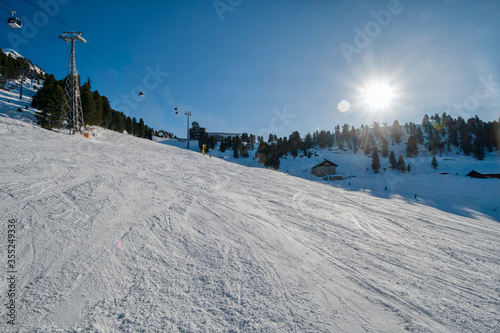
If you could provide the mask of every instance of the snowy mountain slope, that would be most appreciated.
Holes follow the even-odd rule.
[[[2,50],[4,54],[9,55],[13,58],[24,58],[23,56],[16,51],[10,48],[4,48]]]
[[[80,331],[115,332],[159,331],[182,332],[262,331],[333,332],[490,332],[499,331],[500,283],[500,224],[485,215],[477,215],[474,219],[447,213],[415,202],[394,198],[387,200],[359,192],[349,191],[259,168],[249,168],[188,151],[96,128],[89,139],[50,132],[14,119],[0,118],[0,198],[2,221],[17,219],[16,332]],[[13,330],[6,323],[7,308],[1,307],[1,331]],[[6,279],[0,279],[0,295],[5,305],[8,286]],[[7,245],[4,241],[0,265],[7,266]],[[6,226],[1,228],[1,239],[7,240]],[[123,249],[114,245],[120,240]]]
[[[431,165],[432,156],[421,144],[419,156],[407,159],[405,151],[405,144],[401,143],[391,147],[397,156],[401,155],[405,157],[405,163],[412,165],[411,172],[402,174],[398,171],[391,169],[388,158],[381,158],[381,168],[380,173],[374,174],[371,166],[372,162],[371,155],[365,156],[362,150],[355,153],[349,150],[345,151],[337,148],[322,149],[318,148],[313,149],[317,156],[292,158],[292,156],[281,158],[279,171],[297,177],[351,191],[359,191],[381,198],[389,199],[395,197],[406,200],[411,204],[416,202],[454,214],[469,217],[473,217],[480,213],[500,221],[500,201],[496,198],[500,197],[500,179],[472,179],[465,176],[472,170],[488,173],[500,173],[500,151],[494,151],[487,154],[485,160],[477,161],[474,157],[457,154],[457,149],[436,156],[439,166],[435,170]],[[327,181],[310,173],[313,167],[323,161],[327,159],[337,164],[337,173],[346,178],[339,181]],[[234,163],[251,167],[262,167],[255,158],[256,148],[249,152],[250,158],[233,158],[233,151],[229,149],[222,153],[217,148],[207,153]],[[165,144],[185,148],[187,143],[173,139],[155,138],[156,141]],[[192,151],[199,152],[198,141],[192,141],[190,145]]]
[[[9,55],[13,58],[15,59],[17,58],[21,58],[25,59],[23,56],[16,51],[10,48],[4,48],[2,50],[4,54]],[[30,68],[35,71],[39,74],[45,74],[44,70],[39,67],[35,65],[33,65],[30,61]]]
[[[29,122],[36,122],[35,114],[39,111],[31,106],[32,98],[36,93],[36,89],[39,89],[41,86],[29,79],[25,79],[23,83],[23,92],[21,100],[20,97],[20,91],[21,79],[6,82],[9,88],[4,89],[0,89],[0,117],[7,117]]]

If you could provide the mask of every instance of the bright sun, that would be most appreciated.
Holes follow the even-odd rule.
[[[374,108],[379,109],[383,109],[389,107],[394,101],[395,93],[393,88],[387,83],[377,82],[378,83],[373,83],[367,86],[364,91],[364,100],[366,104]]]

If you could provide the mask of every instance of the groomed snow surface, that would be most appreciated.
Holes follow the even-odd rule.
[[[1,248],[0,265],[3,269],[0,285],[2,304],[7,304],[7,220],[16,218],[16,327],[9,327],[6,306],[0,308],[0,331],[43,332],[402,332],[500,332],[500,223],[494,212],[455,213],[400,196],[383,197],[366,191],[350,190],[265,169],[247,167],[182,149],[101,129],[94,129],[89,139],[52,132],[19,120],[0,116],[0,180]],[[467,179],[473,188],[488,185],[490,196],[484,196],[482,207],[495,207],[498,203],[498,180]],[[442,203],[457,193],[449,193],[436,176],[434,186],[442,191]],[[467,186],[460,189],[469,196]],[[443,178],[443,184],[453,178]]]

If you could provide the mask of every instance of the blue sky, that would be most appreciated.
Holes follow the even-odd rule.
[[[244,132],[265,135],[271,131],[281,137],[297,130],[303,135],[318,129],[333,130],[335,125],[347,123],[356,127],[375,122],[420,122],[425,113],[445,113],[466,118],[477,115],[484,120],[498,120],[500,113],[500,2],[496,0],[400,0],[369,1],[297,0],[230,0],[154,1],[1,0],[0,12],[6,21],[12,7],[25,24],[22,29],[10,29],[5,22],[0,39],[0,47],[14,49],[60,79],[65,77],[70,47],[56,36],[64,31],[81,31],[88,44],[77,43],[76,54],[78,70],[83,79],[90,78],[94,88],[110,99],[113,108],[138,119],[142,117],[149,126],[170,131],[181,137],[185,136],[186,119],[182,111],[191,110],[192,118],[211,131]],[[382,85],[391,88],[389,102],[383,107],[374,106],[370,87]],[[348,100],[350,107],[344,112],[338,111],[338,102]],[[139,88],[146,95],[139,100]],[[181,113],[176,116],[173,107],[178,107]]]

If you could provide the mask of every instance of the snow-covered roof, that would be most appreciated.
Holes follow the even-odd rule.
[[[320,163],[313,167],[314,168],[322,166],[333,166],[338,167],[338,165],[326,159],[324,161]]]

